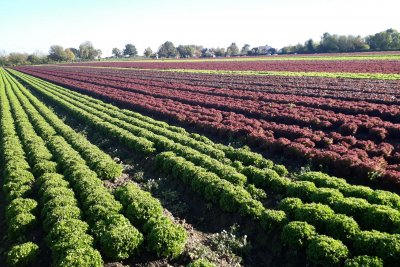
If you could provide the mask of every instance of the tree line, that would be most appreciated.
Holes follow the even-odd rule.
[[[263,48],[267,47],[268,49],[262,50],[258,47],[250,49],[250,45],[246,44],[240,50],[236,43],[233,43],[226,48],[206,48],[200,45],[180,45],[176,47],[171,41],[166,41],[168,42],[163,43],[156,52],[153,52],[151,48],[149,47],[144,50],[143,55],[148,58],[188,58],[197,57],[195,58],[204,57],[223,57],[230,56],[251,55],[255,55],[272,54],[276,53],[276,49],[268,46],[262,46]],[[133,57],[138,55],[137,50],[135,46],[131,44],[127,44],[123,50],[117,48],[113,48],[112,51],[113,57],[116,58]]]
[[[0,54],[0,66],[10,66],[32,64],[32,65],[53,63],[62,62],[85,61],[99,59],[103,53],[100,49],[96,49],[91,42],[87,41],[80,44],[79,48],[64,48],[60,45],[52,45],[49,50],[47,55],[40,52],[36,52],[31,54],[23,53],[11,53],[7,55],[4,53]]]
[[[303,44],[300,43],[293,46],[286,46],[279,51],[280,54],[286,54],[297,53],[301,54],[314,53],[333,53],[354,52],[377,51],[391,51],[400,50],[400,33],[394,29],[386,29],[388,30],[364,37],[349,35],[341,35],[324,33],[319,42],[315,42],[314,40],[310,39]]]
[[[255,47],[251,48],[250,44],[245,44],[240,50],[235,42],[226,48],[216,47],[218,48],[206,48],[200,45],[180,45],[176,47],[172,42],[168,41],[162,44],[156,53],[149,47],[144,50],[144,56],[150,58],[169,58],[216,57],[239,56],[253,56],[277,54],[292,54],[296,53],[300,54],[313,53],[332,53],[355,52],[378,51],[391,51],[400,50],[400,34],[397,30],[391,29],[384,31],[365,37],[349,35],[341,35],[324,33],[320,41],[315,41],[311,39],[307,40],[304,44],[299,43],[298,45],[284,47],[279,50],[267,45]],[[137,56],[138,52],[136,48],[133,44],[127,44],[123,50],[116,48],[112,49],[113,58],[133,57]]]
[[[299,44],[290,46],[285,46],[279,50],[267,45],[252,47],[246,43],[240,50],[236,43],[232,43],[227,47],[207,48],[200,45],[180,45],[176,47],[170,40],[160,45],[157,51],[153,51],[150,47],[146,48],[143,53],[146,58],[184,58],[246,56],[252,56],[276,54],[284,54],[331,53],[354,52],[379,51],[391,51],[400,50],[400,33],[394,29],[387,29],[387,30],[371,35],[365,37],[349,35],[341,35],[324,33],[319,41],[315,41],[311,39]],[[0,66],[4,66],[30,64],[43,64],[61,62],[86,61],[100,59],[102,52],[100,49],[96,49],[91,42],[86,41],[77,48],[64,48],[59,45],[54,45],[50,47],[48,55],[38,52],[32,54],[22,53],[11,53],[7,55],[4,53],[0,53]],[[124,48],[120,49],[116,47],[112,49],[112,58],[130,58],[138,56],[138,51],[134,44],[126,44]]]

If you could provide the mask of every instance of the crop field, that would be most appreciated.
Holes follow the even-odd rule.
[[[1,181],[0,214],[1,266],[311,266],[396,266],[400,260],[400,93],[400,53],[371,53],[363,54],[264,57],[202,60],[172,60],[112,61],[17,67],[0,70],[0,155]]]

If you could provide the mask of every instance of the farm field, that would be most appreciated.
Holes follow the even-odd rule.
[[[334,175],[352,177],[361,180],[379,179],[382,183],[398,187],[400,176],[400,146],[398,145],[400,109],[398,105],[398,91],[400,80],[324,78],[318,77],[304,77],[223,75],[195,73],[160,72],[156,70],[125,70],[109,68],[92,68],[47,66],[42,67],[22,67],[17,69],[60,85],[66,85],[79,91],[111,101],[116,101],[123,105],[152,115],[156,115],[183,125],[190,126],[201,132],[207,132],[215,135],[241,138],[244,143],[256,148],[261,147],[275,154],[279,153],[285,157],[298,159],[316,166],[321,165],[331,170]],[[395,73],[400,61],[393,61],[390,68],[391,72]],[[309,60],[313,64],[323,68],[326,62]],[[255,62],[238,61],[234,63],[244,67]],[[157,66],[170,64],[166,61],[157,63],[142,63]],[[200,66],[211,64],[219,64],[219,62],[199,62]],[[288,62],[279,61],[280,67],[291,66]],[[268,67],[270,62],[262,61],[258,63]],[[139,64],[122,62],[112,64]],[[355,61],[365,64],[370,61]]]
[[[25,263],[29,266],[119,266],[118,262],[130,266],[334,266],[395,266],[400,259],[400,81],[400,59],[397,53],[350,55],[273,57],[236,59],[100,62],[18,67],[0,70],[0,157],[3,195],[0,207],[4,256],[0,260],[11,266]]]
[[[400,73],[400,68],[397,63],[400,58],[396,57],[394,59],[382,60],[377,60],[373,59],[367,60],[321,60],[270,60],[248,61],[250,60],[222,61],[215,60],[209,61],[187,61],[183,60],[170,62],[170,61],[151,62],[141,61],[131,62],[127,61],[123,62],[106,62],[78,63],[73,66],[98,67],[110,67],[125,68],[148,69],[176,69],[185,70],[183,69],[230,71],[266,71],[309,72],[339,72],[362,73],[382,73],[387,74],[391,73],[396,74]]]

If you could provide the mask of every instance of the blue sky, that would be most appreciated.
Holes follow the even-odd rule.
[[[235,41],[240,47],[245,43],[255,46],[268,44],[280,48],[285,45],[302,42],[309,38],[318,40],[324,32],[343,34],[354,34],[367,35],[390,28],[400,29],[400,1],[390,0],[330,0],[305,0],[301,1],[291,0],[205,0],[201,1],[181,0],[146,0],[142,1],[132,0],[67,0],[0,0],[0,50],[32,53],[37,50],[46,53],[51,45],[58,44],[67,47],[78,47],[80,43],[88,40],[103,51],[103,56],[111,55],[111,48],[116,47],[122,48],[126,43],[134,43],[141,54],[148,45],[155,51],[163,41],[171,40],[174,44],[199,44],[209,47],[225,47]]]

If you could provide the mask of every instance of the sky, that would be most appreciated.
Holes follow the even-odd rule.
[[[195,44],[207,47],[226,47],[235,41],[240,48],[246,43],[252,46],[269,45],[278,48],[303,42],[310,38],[318,41],[323,33],[360,35],[364,36],[391,28],[400,30],[400,0],[270,0],[205,0],[201,1],[183,0],[67,0],[0,0],[0,51],[32,53],[36,51],[47,53],[51,45],[57,44],[66,47],[78,47],[83,41],[90,41],[103,52],[103,56],[111,56],[112,47],[123,48],[126,43],[134,44],[141,55],[146,47],[151,47],[155,52],[164,41],[171,41],[177,46],[181,44]]]

